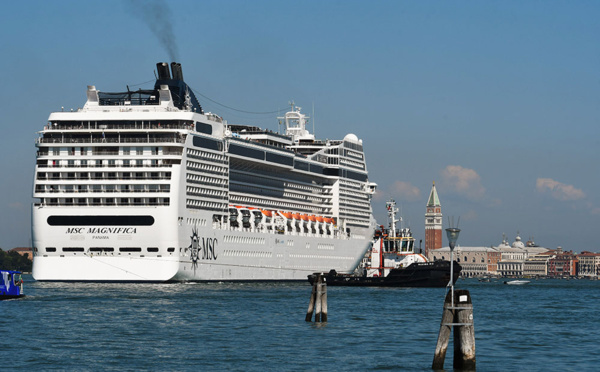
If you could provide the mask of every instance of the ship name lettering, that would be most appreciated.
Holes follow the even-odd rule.
[[[137,228],[133,227],[92,227],[88,228],[80,227],[73,227],[68,229],[67,227],[66,234],[85,234],[83,233],[92,234],[137,234]]]
[[[104,227],[98,228],[100,227],[93,227],[88,229],[87,233],[90,234],[135,234],[136,232],[136,228],[128,227],[117,227],[119,228]]]

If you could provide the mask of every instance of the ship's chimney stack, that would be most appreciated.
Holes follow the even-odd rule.
[[[171,79],[170,74],[169,67],[168,63],[157,63],[157,68],[159,80],[169,80]]]
[[[179,80],[183,81],[183,77],[181,65],[180,63],[172,62],[171,64],[171,68],[174,81],[175,80]]]

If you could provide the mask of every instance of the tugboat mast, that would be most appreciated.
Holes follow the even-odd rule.
[[[390,221],[390,235],[388,235],[392,238],[396,238],[396,222],[400,222],[401,220],[396,219],[396,214],[399,210],[396,207],[396,203],[394,199],[392,199],[388,202],[386,202],[386,207],[388,211],[388,217]]]

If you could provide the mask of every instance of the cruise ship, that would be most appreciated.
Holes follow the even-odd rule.
[[[369,181],[362,142],[352,133],[339,140],[318,140],[307,129],[308,118],[297,106],[278,118],[282,133],[249,125],[230,124],[220,116],[203,110],[192,89],[184,82],[181,63],[157,63],[155,89],[120,92],[101,92],[94,86],[87,86],[87,100],[82,109],[52,113],[36,139],[37,151],[33,195],[35,199],[32,209],[33,277],[40,281],[152,282],[189,281],[306,280],[307,275],[321,271],[352,272],[370,246],[376,224],[372,215],[371,200],[377,185]]]

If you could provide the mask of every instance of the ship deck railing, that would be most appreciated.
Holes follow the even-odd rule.
[[[101,131],[108,130],[145,130],[154,129],[158,130],[187,129],[193,129],[193,124],[185,124],[161,123],[160,125],[156,123],[148,123],[144,124],[140,123],[136,124],[125,124],[121,123],[115,124],[90,124],[86,123],[81,125],[71,125],[73,124],[66,125],[62,124],[56,125],[48,125],[43,128],[48,131],[83,130]]]
[[[120,138],[40,138],[36,139],[36,143],[70,143],[74,144],[76,143],[80,144],[97,143],[148,143],[185,143],[185,138],[140,138],[122,137]]]
[[[158,202],[136,203],[132,202],[128,203],[123,203],[117,202],[109,204],[107,203],[93,203],[95,202],[81,203],[75,202],[67,204],[67,203],[50,202],[40,203],[34,203],[35,207],[86,207],[99,207],[138,207],[143,206],[147,207],[166,206],[170,206],[169,202],[156,201]]]
[[[102,168],[153,168],[172,167],[173,164],[165,163],[163,160],[163,164],[153,164],[137,165],[133,164],[129,165],[112,165],[108,164],[96,165],[59,165],[41,164],[37,164],[37,168],[49,168],[54,169],[54,168],[58,169],[63,168],[89,168],[92,173],[95,169]]]
[[[100,189],[98,190],[94,189],[80,190],[77,189],[69,190],[64,189],[60,190],[53,189],[46,190],[36,189],[34,193],[43,193],[60,194],[64,193],[69,194],[76,193],[80,194],[103,193],[113,194],[116,193],[169,193],[171,190],[163,189],[164,190],[158,189],[155,190],[151,189],[140,189],[118,190],[104,190]]]

